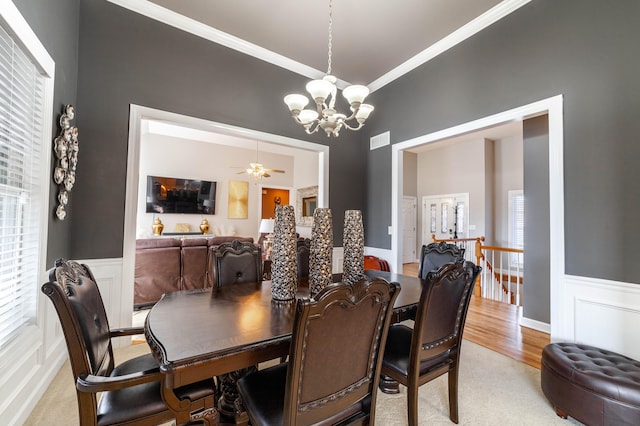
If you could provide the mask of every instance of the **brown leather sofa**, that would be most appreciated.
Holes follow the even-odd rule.
[[[238,240],[242,242],[254,242],[252,237],[218,236],[206,238],[157,238],[137,239],[136,244],[136,250],[134,284],[134,308],[139,309],[151,306],[165,293],[181,290],[206,288],[212,286],[212,268],[213,250],[222,243]]]

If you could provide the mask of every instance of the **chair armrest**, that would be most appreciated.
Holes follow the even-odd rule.
[[[150,382],[161,381],[164,375],[159,370],[159,368],[154,368],[149,370],[133,373],[121,376],[110,377],[98,376],[84,374],[79,376],[76,383],[76,387],[78,391],[91,393],[116,390]]]
[[[119,328],[110,330],[110,337],[118,337],[134,335],[140,334],[144,334],[144,327],[128,327],[126,328]]]

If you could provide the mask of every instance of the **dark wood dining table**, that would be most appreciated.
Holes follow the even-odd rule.
[[[270,280],[261,283],[245,283],[201,290],[191,290],[168,293],[150,310],[145,323],[145,336],[164,374],[162,390],[165,402],[174,412],[190,412],[189,400],[179,400],[173,389],[205,379],[236,372],[263,362],[287,356],[293,327],[296,300],[282,302],[272,300]],[[401,290],[394,305],[393,322],[399,322],[410,318],[419,300],[423,281],[419,278],[377,270],[368,270],[364,273],[371,278],[379,277],[400,284]],[[300,288],[295,299],[309,296],[308,288]]]

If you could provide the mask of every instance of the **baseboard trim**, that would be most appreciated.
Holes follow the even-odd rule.
[[[521,326],[549,334],[551,333],[551,328],[550,324],[535,320],[528,318],[522,317],[519,322]]]

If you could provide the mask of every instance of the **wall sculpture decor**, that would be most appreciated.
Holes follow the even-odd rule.
[[[78,160],[78,130],[76,126],[72,126],[70,122],[74,119],[75,113],[73,105],[67,105],[64,109],[59,121],[61,132],[54,140],[54,150],[57,160],[53,176],[54,182],[59,186],[58,197],[58,205],[56,209],[56,215],[59,220],[64,220],[67,214],[66,209],[69,199],[69,194],[75,183],[75,177]]]

